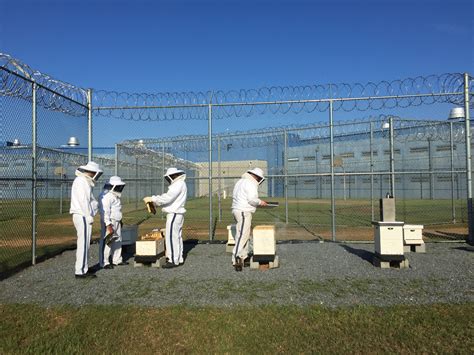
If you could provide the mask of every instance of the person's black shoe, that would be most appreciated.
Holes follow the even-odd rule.
[[[235,263],[234,265],[235,271],[242,271],[243,266],[243,262],[241,258],[240,257],[236,257]]]
[[[179,265],[174,265],[176,264],[169,262],[167,262],[161,267],[167,269],[176,267]]]
[[[105,269],[112,269],[115,267],[111,264],[108,264],[103,267]]]
[[[246,257],[248,258],[244,259],[243,263],[243,267],[249,267],[250,265],[250,257]]]
[[[129,263],[124,261],[121,262],[117,264],[114,264],[114,266],[120,266],[129,265]]]
[[[91,273],[88,273],[84,274],[75,274],[75,278],[79,279],[96,278],[97,276],[95,274]]]

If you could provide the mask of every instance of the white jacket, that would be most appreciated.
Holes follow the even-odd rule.
[[[98,203],[94,197],[92,193],[92,187],[89,183],[86,177],[82,176],[77,176],[73,182],[71,191],[71,195],[70,214],[77,214],[86,217],[87,222],[92,225],[93,221],[93,217],[97,214],[98,210]]]
[[[162,211],[166,213],[175,213],[184,214],[187,210],[184,208],[187,197],[187,187],[185,181],[185,175],[181,175],[172,182],[169,186],[167,192],[161,195],[153,195],[152,198],[154,203],[158,206],[163,206]]]
[[[106,226],[112,224],[112,221],[122,221],[122,212],[121,210],[122,206],[120,198],[112,192],[108,190],[103,190],[99,197],[99,209],[101,217],[101,221],[103,221]]]
[[[261,201],[258,197],[258,183],[249,173],[245,173],[237,183],[234,187],[233,193],[232,210],[236,210],[241,211],[254,213],[256,211],[256,207],[260,205]]]

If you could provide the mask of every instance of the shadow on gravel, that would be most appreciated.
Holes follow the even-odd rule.
[[[474,252],[474,246],[470,246],[466,247],[457,247],[451,249],[466,251],[470,252]]]
[[[199,241],[196,239],[188,239],[184,241],[183,242],[183,259],[186,260],[187,258],[188,253],[197,245]]]
[[[345,249],[348,252],[355,255],[368,262],[371,264],[372,264],[373,258],[375,254],[372,252],[362,249],[357,249],[347,245],[341,245],[341,247]]]
[[[95,273],[101,269],[99,263],[97,263],[95,264],[90,267],[89,266],[88,272],[91,273],[95,274]]]

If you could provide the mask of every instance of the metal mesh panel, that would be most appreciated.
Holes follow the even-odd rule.
[[[120,144],[119,160],[132,161],[130,179],[146,182],[139,156],[144,154],[148,162],[160,170],[160,178],[165,168],[173,165],[187,170],[189,195],[185,227],[188,237],[207,238],[210,232],[215,240],[227,239],[227,225],[234,223],[231,211],[231,198],[233,187],[242,174],[253,167],[260,167],[268,178],[259,188],[261,199],[279,201],[280,207],[272,209],[261,209],[254,216],[254,223],[277,225],[279,239],[332,239],[331,174],[331,162],[334,170],[335,230],[338,240],[372,240],[371,221],[379,219],[378,202],[391,190],[390,155],[390,133],[387,127],[388,117],[382,116],[366,120],[336,123],[333,127],[334,156],[331,161],[330,126],[322,124],[303,127],[289,127],[255,131],[218,134],[212,138],[212,219],[209,212],[209,142],[207,136],[188,136],[160,139],[129,140]],[[397,218],[409,223],[424,224],[427,228],[442,230],[465,230],[466,214],[463,201],[465,172],[464,122],[415,121],[396,118],[394,122],[394,173],[394,187],[397,199]],[[161,179],[155,183],[155,191],[161,192],[164,187]],[[137,193],[138,201],[143,194]]]
[[[32,129],[31,120],[31,102],[13,97],[0,96],[0,103],[2,123],[1,161],[0,165],[1,175],[1,206],[0,229],[0,273],[31,260],[32,218],[31,212],[32,206],[31,191],[32,193],[31,176],[32,157],[31,146]]]
[[[68,111],[64,112],[55,110],[50,106],[40,103],[47,95],[44,88],[38,86],[37,91],[38,102],[37,113],[37,149],[36,170],[37,182],[36,186],[37,214],[36,256],[39,258],[56,253],[67,247],[75,246],[76,238],[76,232],[69,214],[71,185],[75,177],[74,173],[77,166],[87,163],[87,111],[81,106],[72,102],[67,103]],[[74,147],[67,145],[70,137],[75,137],[79,145]],[[63,97],[56,101],[69,101]],[[75,115],[71,115],[70,110],[75,111]],[[78,115],[82,111],[82,116]]]
[[[280,202],[279,208],[259,210],[254,217],[254,224],[275,224],[278,239],[301,239],[372,240],[371,220],[378,219],[378,199],[393,191],[397,200],[397,220],[425,225],[425,235],[430,238],[463,239],[466,231],[466,141],[465,122],[403,119],[382,115],[352,121],[351,111],[403,110],[415,115],[429,104],[433,112],[464,103],[463,84],[469,86],[471,101],[473,78],[466,75],[450,74],[365,84],[336,84],[206,93],[133,94],[96,91],[90,112],[87,108],[88,92],[38,72],[8,55],[0,54],[0,109],[6,124],[2,124],[1,200],[0,273],[32,259],[32,246],[37,245],[37,256],[45,255],[73,243],[75,231],[68,215],[70,189],[76,167],[87,162],[87,113],[94,112],[94,141],[93,158],[104,169],[104,176],[94,189],[96,197],[111,175],[120,175],[128,183],[122,196],[125,223],[140,224],[140,234],[165,225],[163,215],[150,216],[145,211],[142,201],[143,196],[163,193],[168,188],[162,176],[169,166],[184,169],[187,175],[188,197],[184,235],[186,239],[227,239],[227,225],[232,224],[231,197],[234,184],[248,168],[261,167],[267,178],[260,188],[260,195],[263,199]],[[159,139],[165,121],[182,121],[214,119],[213,123],[224,131],[225,119],[233,118],[232,126],[260,127],[252,119],[271,114],[278,119],[296,120],[296,115],[311,122],[320,120],[319,113],[328,110],[344,120],[331,125],[325,123],[260,129],[213,135],[210,143],[207,133],[212,123],[195,125],[195,135]],[[73,148],[64,145],[72,135],[82,144]],[[102,147],[101,141],[110,142],[110,136],[117,140],[113,147]],[[34,135],[32,116],[37,118]]]

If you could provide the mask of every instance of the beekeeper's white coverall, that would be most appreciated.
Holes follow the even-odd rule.
[[[94,181],[85,174],[76,170],[76,177],[72,184],[71,195],[71,204],[69,213],[72,214],[73,221],[77,234],[77,245],[75,267],[75,275],[83,275],[87,273],[88,269],[88,257],[92,231],[92,225],[94,221],[94,217],[98,211],[98,203],[92,193],[92,188],[94,185]]]
[[[99,250],[99,263],[101,267],[103,267],[110,264],[109,258],[112,254],[112,263],[116,265],[122,262],[122,233],[121,235],[122,206],[120,197],[120,193],[108,190],[103,190],[99,198],[99,209],[101,217],[101,236]],[[111,225],[114,231],[115,240],[110,243],[110,246],[105,243],[104,238],[107,232],[106,226]]]
[[[184,220],[184,215],[186,211],[185,206],[187,195],[187,187],[185,181],[187,175],[183,174],[174,179],[169,186],[167,192],[161,195],[155,195],[151,196],[153,203],[158,206],[162,206],[162,211],[167,214],[166,217],[166,234],[165,238],[166,252],[166,256],[169,262],[178,265],[184,263],[183,254],[183,246],[182,231]]]
[[[251,230],[252,214],[256,211],[256,207],[260,205],[262,201],[258,197],[258,189],[259,183],[247,171],[236,184],[234,187],[233,193],[232,212],[236,222],[236,226],[235,245],[232,254],[232,264],[235,265],[236,257],[240,257],[244,261],[248,256],[248,247]]]

